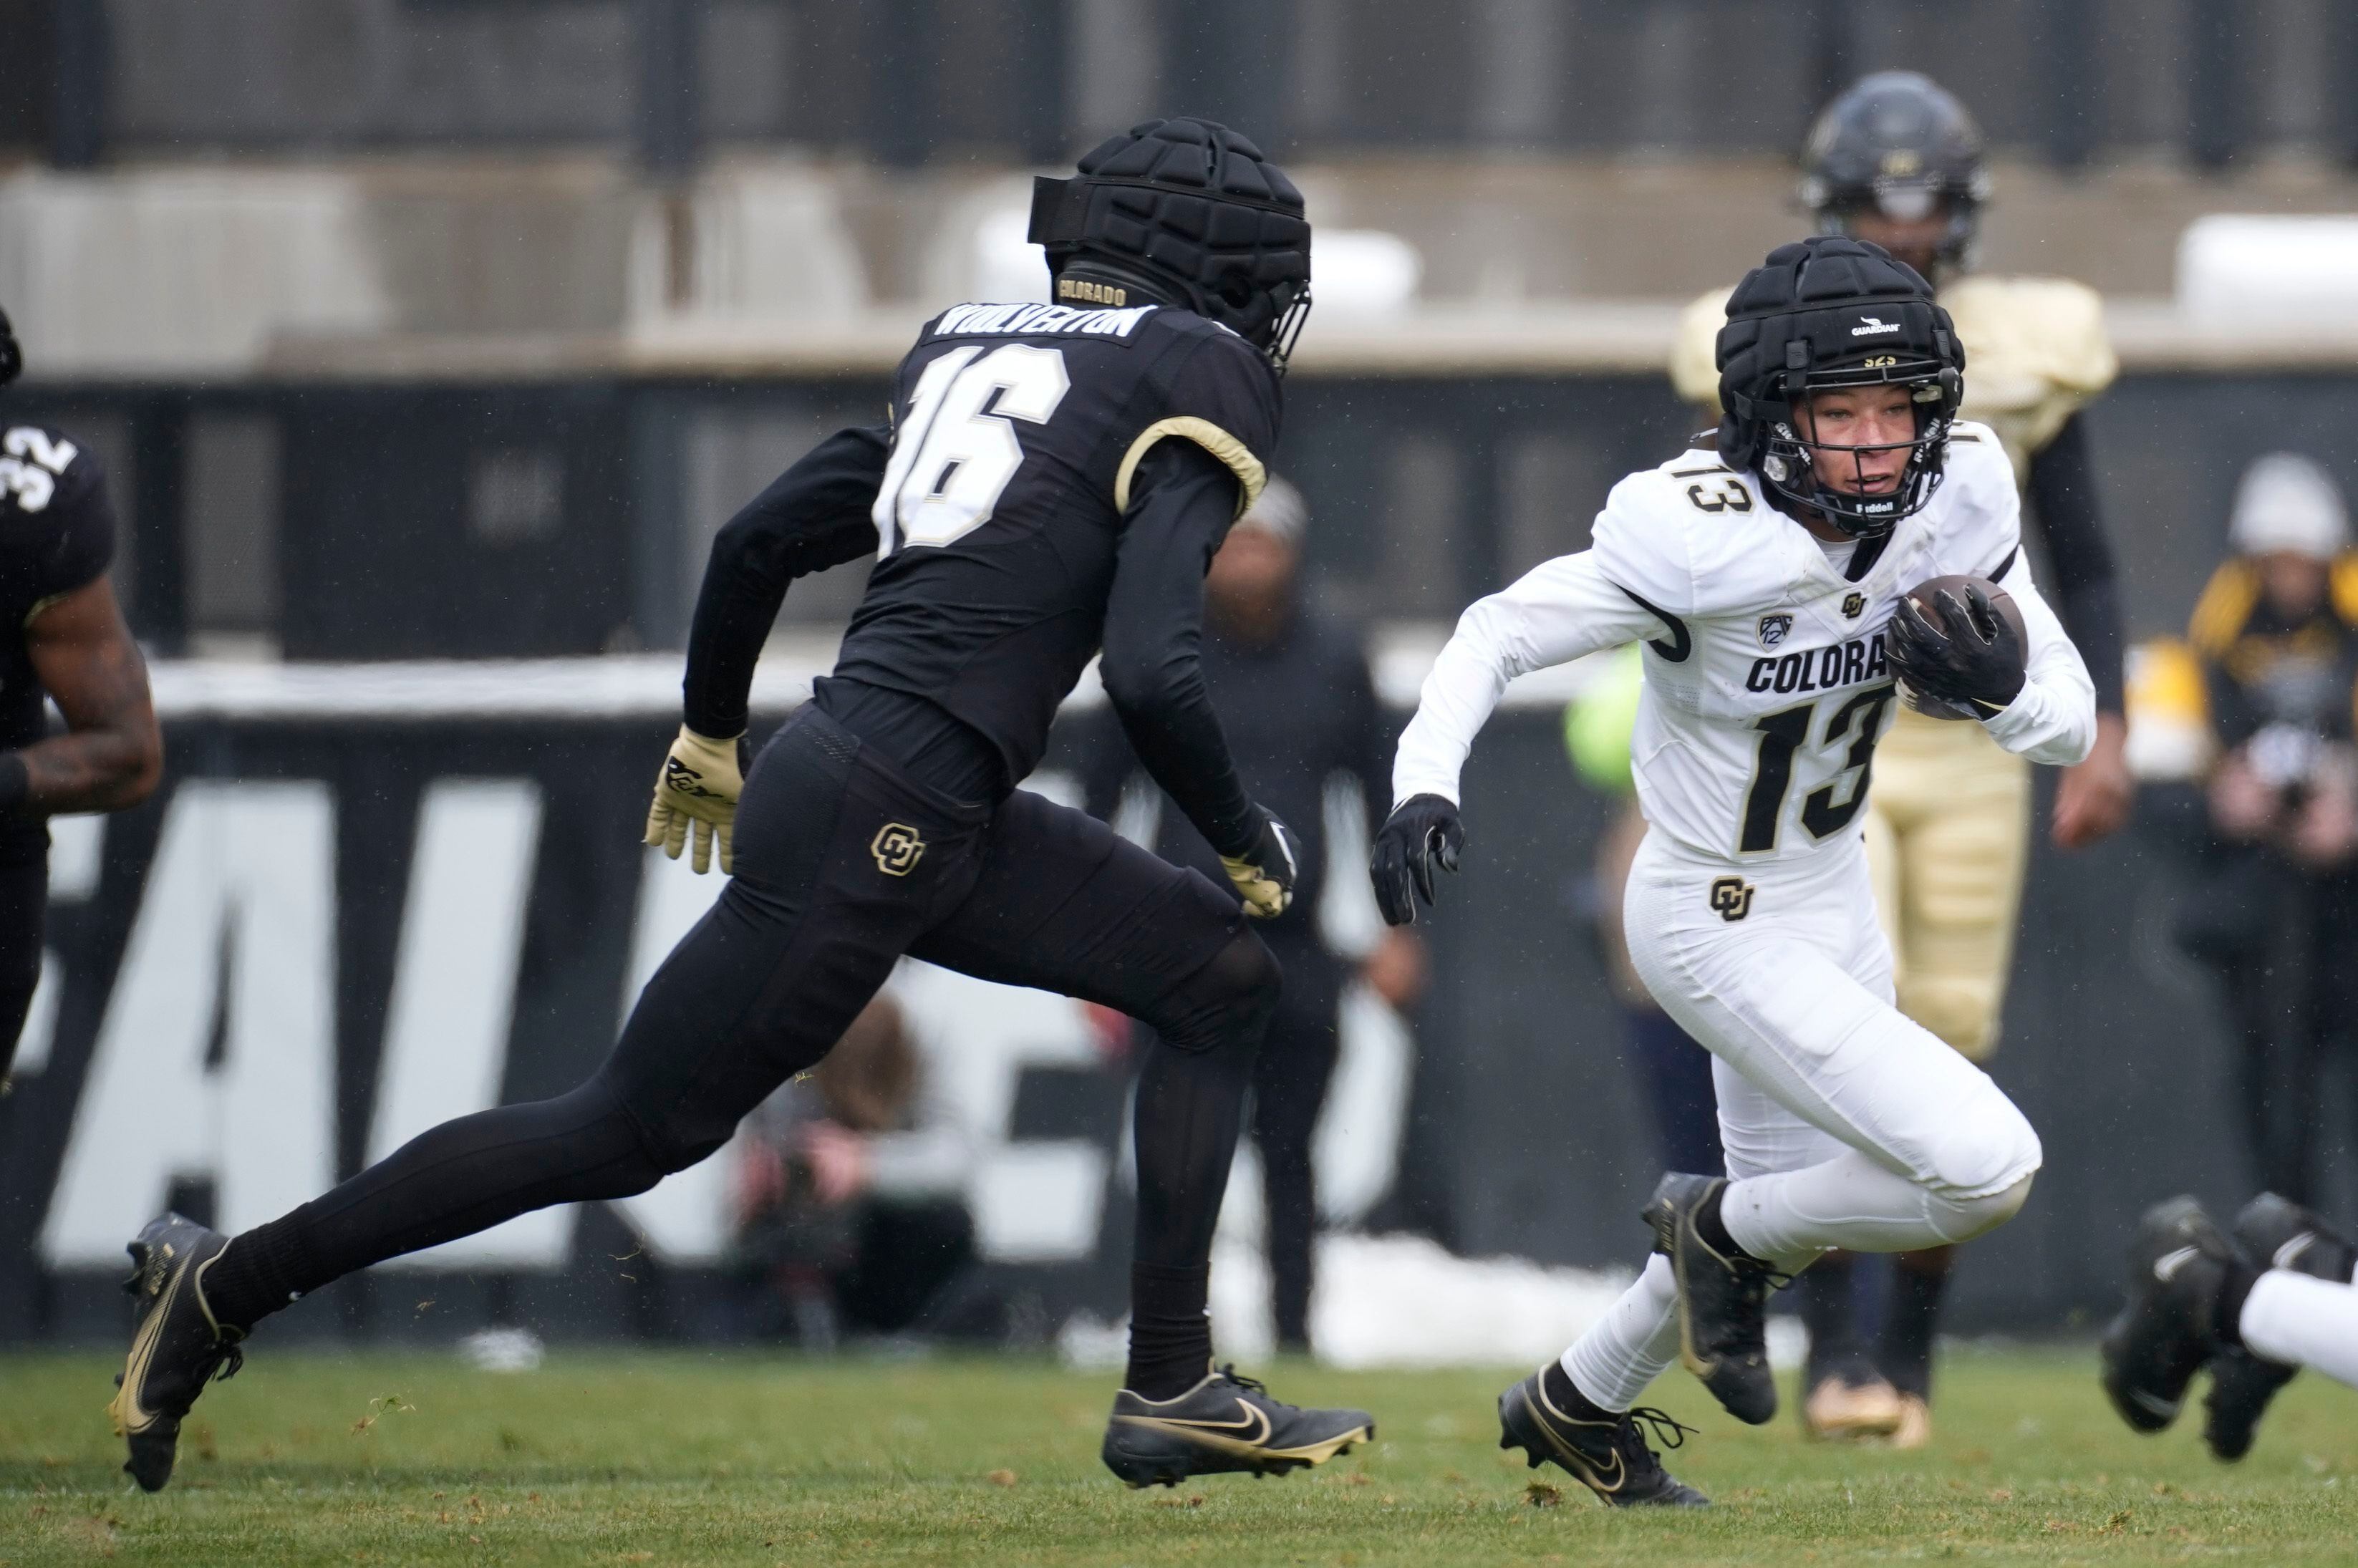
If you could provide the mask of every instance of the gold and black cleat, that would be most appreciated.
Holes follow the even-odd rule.
[[[1676,1284],[1682,1361],[1736,1419],[1757,1426],[1774,1419],[1778,1397],[1765,1344],[1765,1306],[1768,1292],[1789,1280],[1765,1262],[1739,1252],[1725,1257],[1699,1234],[1695,1217],[1708,1206],[1717,1203],[1725,1179],[1671,1172],[1664,1175],[1642,1213],[1672,1266]]]
[[[217,1322],[204,1298],[203,1277],[229,1243],[226,1237],[178,1215],[169,1213],[150,1223],[127,1248],[135,1270],[124,1287],[137,1302],[137,1321],[125,1368],[115,1379],[118,1391],[107,1408],[116,1433],[125,1439],[129,1454],[124,1468],[146,1492],[162,1490],[172,1474],[180,1423],[207,1382],[234,1375],[243,1365],[242,1330]]]
[[[1679,1448],[1691,1430],[1659,1410],[1643,1407],[1621,1413],[1599,1411],[1585,1416],[1563,1410],[1547,1392],[1545,1368],[1507,1390],[1499,1398],[1500,1449],[1525,1451],[1531,1469],[1552,1462],[1587,1487],[1603,1501],[1614,1507],[1708,1507],[1708,1498],[1669,1475],[1640,1429],[1642,1422],[1666,1448]]]
[[[2229,1272],[2239,1261],[2231,1244],[2192,1197],[2180,1197],[2148,1208],[2133,1238],[2127,1258],[2127,1300],[2101,1341],[2102,1386],[2125,1422],[2138,1432],[2158,1433],[2174,1422],[2192,1378],[2221,1346],[2215,1306]]]
[[[1174,1486],[1191,1476],[1221,1473],[1280,1474],[1321,1463],[1374,1437],[1374,1421],[1367,1412],[1352,1410],[1301,1409],[1271,1399],[1264,1386],[1228,1367],[1210,1373],[1191,1390],[1168,1400],[1151,1402],[1127,1389],[1117,1394],[1101,1454],[1109,1468],[1131,1487]]]

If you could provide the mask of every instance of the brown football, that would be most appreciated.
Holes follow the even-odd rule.
[[[1902,596],[1920,609],[1935,625],[1947,625],[1949,618],[1940,596],[1945,590],[1960,607],[1967,603],[1964,588],[1976,584],[1986,593],[1998,614],[2012,627],[2019,645],[2028,650],[2027,629],[2018,606],[2003,588],[1989,579],[1952,574],[1925,580]],[[1911,689],[1903,677],[1898,684],[1902,700],[1913,710],[1927,717],[1945,720],[1973,720],[1982,717],[1968,708]]]

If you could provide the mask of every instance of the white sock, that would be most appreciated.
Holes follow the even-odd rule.
[[[2314,1369],[2342,1383],[2358,1387],[2358,1287],[2280,1269],[2266,1271],[2254,1285],[2239,1315],[2238,1330],[2248,1350],[2266,1359]]]
[[[1597,1323],[1563,1354],[1560,1365],[1581,1393],[1607,1411],[1626,1411],[1649,1385],[1665,1370],[1679,1352],[1675,1280],[1668,1258],[1650,1253],[1645,1270]]]
[[[1908,1251],[1968,1239],[1996,1227],[2019,1208],[2028,1180],[2003,1193],[1971,1198],[1952,1196],[1893,1173],[1855,1151],[1846,1152],[1810,1167],[1730,1182],[1722,1199],[1721,1217],[1729,1235],[1743,1250],[1788,1272],[1797,1271],[1824,1251],[1837,1248],[1867,1252]]]

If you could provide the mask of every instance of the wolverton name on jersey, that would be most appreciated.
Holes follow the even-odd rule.
[[[892,449],[872,510],[879,561],[843,643],[835,675],[928,698],[984,735],[998,751],[1011,784],[1037,766],[1056,708],[1099,646],[1131,483],[1139,464],[1158,441],[1176,438],[1199,446],[1235,473],[1245,508],[1259,495],[1277,434],[1279,398],[1275,371],[1237,334],[1187,311],[1149,305],[1121,309],[982,304],[954,307],[928,324],[894,378]]]

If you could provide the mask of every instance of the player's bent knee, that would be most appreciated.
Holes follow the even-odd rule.
[[[1256,1048],[1276,1008],[1282,986],[1282,968],[1256,933],[1245,929],[1236,934],[1205,966],[1172,989],[1147,1020],[1166,1043],[1180,1050],[1197,1051],[1234,1044]]]
[[[2024,1206],[2035,1180],[2035,1173],[2026,1174],[1998,1192],[1973,1198],[1945,1200],[1949,1213],[1942,1227],[1945,1240],[1954,1243],[1970,1240],[1994,1230],[2014,1217]]]

